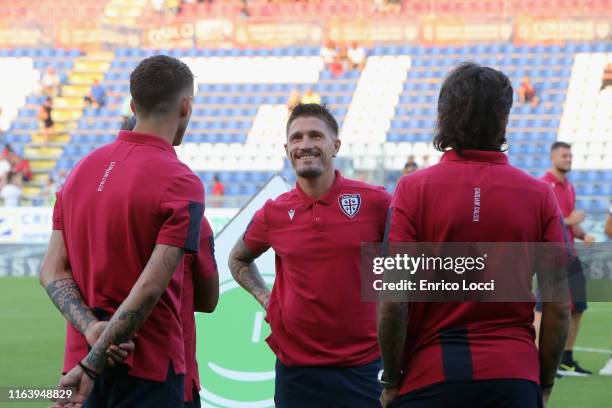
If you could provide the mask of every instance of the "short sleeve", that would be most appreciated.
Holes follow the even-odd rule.
[[[255,213],[246,230],[243,237],[243,240],[246,246],[253,252],[263,252],[270,248],[269,233],[269,228],[265,214],[265,205]]]
[[[63,230],[64,228],[63,224],[62,209],[62,204],[61,195],[62,191],[61,190],[55,193],[56,199],[53,210],[52,219],[52,230]]]
[[[197,253],[200,245],[200,230],[204,209],[204,192],[202,182],[194,175],[177,177],[164,193],[159,206],[159,213],[162,218],[162,224],[156,240],[156,244],[163,244],[182,248],[188,253]]]
[[[214,238],[212,229],[206,217],[203,217],[201,222],[200,237],[200,245],[198,253],[194,258],[192,265],[193,274],[200,276],[203,280],[214,276],[217,274],[217,266],[214,254]]]
[[[568,239],[566,229],[560,209],[554,193],[549,185],[547,185],[545,198],[544,200],[542,218],[543,223],[542,228],[542,242],[564,242],[568,243]]]
[[[381,187],[381,200],[379,213],[381,217],[381,222],[383,234],[386,230],[386,226],[389,219],[389,214],[392,197],[385,189]]]
[[[415,242],[417,239],[416,222],[415,221],[417,216],[415,200],[414,194],[410,192],[406,185],[407,177],[403,177],[400,181],[392,198],[387,220],[386,232],[385,237],[385,241],[392,242]]]

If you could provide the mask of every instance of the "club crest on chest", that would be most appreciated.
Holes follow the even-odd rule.
[[[360,194],[341,194],[338,198],[340,208],[345,215],[350,218],[354,218],[360,210],[361,202],[361,198]]]

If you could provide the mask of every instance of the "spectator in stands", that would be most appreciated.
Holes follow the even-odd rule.
[[[328,68],[334,61],[338,53],[335,46],[334,41],[328,40],[321,50],[320,55],[326,68]]]
[[[331,72],[333,77],[340,77],[342,74],[350,69],[350,63],[348,55],[348,50],[344,46],[339,49],[337,53],[334,57],[333,60],[327,67]]]
[[[319,94],[315,92],[312,88],[308,88],[304,95],[303,96],[301,102],[303,104],[321,104],[321,98]]]
[[[10,160],[11,153],[14,153],[14,151],[10,144],[6,143],[8,144],[5,144],[3,149],[2,152],[2,158],[10,162],[9,158]]]
[[[402,0],[373,0],[373,6],[375,12],[386,13],[400,13],[401,9]]]
[[[41,87],[44,94],[50,97],[55,97],[59,95],[60,85],[60,78],[59,76],[53,67],[49,66],[46,71],[41,80]]]
[[[606,87],[611,86],[612,86],[612,63],[609,63],[605,66],[602,78],[602,82],[601,86],[600,91],[603,91]]]
[[[333,61],[328,67],[332,74],[332,76],[336,78],[341,76],[344,73],[345,69],[345,65],[343,61],[342,57],[339,53],[334,59]]]
[[[348,51],[348,57],[350,65],[350,70],[357,70],[362,71],[365,66],[366,54],[364,47],[360,46],[355,42],[354,42],[351,47]]]
[[[287,107],[289,114],[293,111],[293,110],[300,102],[302,97],[300,94],[299,90],[295,89],[293,89],[290,93],[287,103]]]
[[[42,188],[41,195],[44,201],[44,204],[50,206],[54,206],[56,198],[55,194],[59,189],[59,187],[52,176],[49,177],[46,183]]]
[[[21,176],[21,180],[25,182],[32,180],[32,173],[29,161],[20,157],[19,155],[12,151],[9,155],[9,162],[11,165],[11,172],[15,173]]]
[[[11,207],[15,207],[19,206],[20,200],[22,196],[22,192],[20,178],[17,173],[11,172],[8,177],[8,183],[4,186],[0,192],[0,196],[3,200],[4,206]]]
[[[90,108],[92,106],[98,109],[102,107],[106,104],[106,92],[105,88],[101,85],[99,80],[95,79],[89,95],[84,97],[84,98]]]
[[[53,105],[53,101],[51,97],[46,97],[43,103],[39,108],[37,115],[42,131],[43,137],[43,145],[46,146],[49,140],[49,138],[53,130],[54,122],[52,117]]]
[[[539,102],[538,96],[537,96],[535,88],[531,82],[529,77],[525,76],[522,81],[518,90],[520,103],[523,104],[529,102],[531,102],[532,107],[536,107]]]
[[[410,174],[418,170],[418,165],[414,159],[414,156],[409,156],[409,157],[403,168],[402,175],[405,175]]]
[[[212,190],[212,195],[215,196],[223,196],[224,194],[224,186],[222,182],[221,183],[220,178],[218,174],[215,174],[213,178],[214,182]]]

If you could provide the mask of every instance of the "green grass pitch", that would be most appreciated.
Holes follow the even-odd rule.
[[[0,321],[2,325],[0,332],[0,390],[9,387],[54,387],[57,383],[62,360],[65,328],[63,319],[51,303],[35,278],[0,278]],[[575,357],[585,367],[597,372],[609,357],[609,353],[598,351],[580,351],[584,348],[606,350],[612,346],[612,303],[591,303],[583,319],[583,326],[579,336]],[[612,377],[604,377],[595,374],[592,378],[565,378],[557,381],[549,407],[554,408],[599,408],[610,407],[612,403]],[[0,407],[31,408],[48,407],[49,403],[14,403],[0,402]]]

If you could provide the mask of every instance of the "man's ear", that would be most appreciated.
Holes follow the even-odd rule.
[[[133,99],[131,99],[130,102],[130,108],[133,114],[137,114],[136,113],[135,105]]]
[[[336,139],[334,141],[334,157],[337,156],[338,153],[340,149],[341,145],[341,141],[340,139],[336,137]]]
[[[188,97],[184,97],[181,104],[180,113],[180,117],[183,118],[188,116],[189,114],[192,101],[192,98]]]

